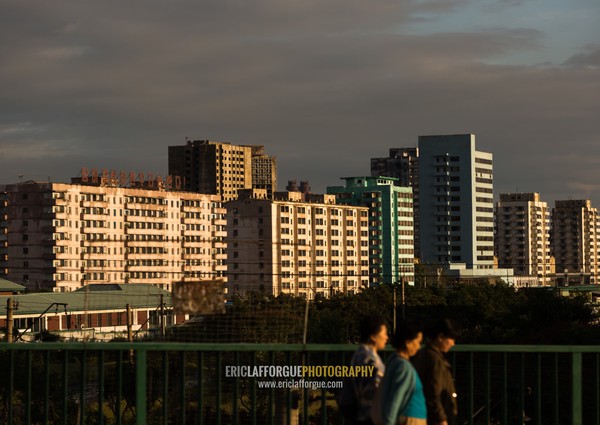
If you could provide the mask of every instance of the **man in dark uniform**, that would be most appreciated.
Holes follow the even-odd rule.
[[[427,425],[457,425],[457,412],[456,393],[450,365],[445,355],[455,344],[458,333],[453,323],[447,319],[441,319],[425,331],[428,341],[425,347],[419,351],[412,361],[423,384],[427,408]]]

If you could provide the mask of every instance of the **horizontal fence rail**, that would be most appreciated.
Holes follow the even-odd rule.
[[[219,424],[328,425],[345,423],[337,410],[334,394],[344,382],[342,365],[347,367],[356,345],[148,343],[60,343],[0,344],[0,424]],[[460,424],[468,425],[551,424],[600,424],[600,346],[563,346],[461,345],[454,348],[450,354],[458,395]],[[383,352],[384,359],[393,352],[389,349]]]

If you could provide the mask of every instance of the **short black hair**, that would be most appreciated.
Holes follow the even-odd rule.
[[[426,332],[426,336],[431,340],[435,339],[440,335],[450,338],[455,339],[459,336],[459,331],[456,325],[453,321],[449,319],[442,318],[436,320],[427,327]]]
[[[396,331],[392,340],[392,344],[394,348],[399,349],[406,349],[406,343],[415,339],[418,337],[419,333],[422,333],[422,328],[418,322],[411,320],[406,320],[399,323]]]
[[[376,316],[371,316],[363,318],[359,325],[359,337],[361,343],[369,343],[371,336],[373,336],[380,332],[382,326],[387,326],[386,321],[382,317]]]

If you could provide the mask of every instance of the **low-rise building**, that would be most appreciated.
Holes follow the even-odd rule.
[[[37,334],[47,331],[67,339],[103,339],[124,338],[128,336],[128,325],[132,335],[141,336],[153,331],[159,332],[164,327],[183,323],[188,317],[183,314],[175,314],[172,309],[171,294],[164,290],[153,285],[118,284],[98,285],[93,284],[69,293],[59,293],[53,292],[0,296],[0,304],[6,307],[8,298],[12,301],[13,340],[29,341]],[[0,311],[0,339],[6,339],[7,323],[7,310],[3,308]],[[126,317],[129,310],[130,318]]]

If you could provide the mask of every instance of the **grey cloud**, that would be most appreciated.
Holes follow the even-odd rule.
[[[596,45],[588,46],[585,53],[581,53],[571,56],[564,64],[565,66],[580,67],[585,67],[596,68],[600,67],[600,44]]]
[[[517,185],[553,198],[578,189],[576,183],[588,181],[593,166],[578,166],[575,158],[568,163],[568,177],[555,171],[565,167],[555,153],[577,150],[589,157],[600,157],[589,145],[598,144],[598,75],[587,67],[527,67],[490,65],[490,60],[517,51],[539,48],[544,42],[544,35],[530,28],[483,28],[479,31],[417,35],[402,32],[403,24],[462,6],[463,1],[403,2],[348,0],[293,2],[228,0],[200,2],[74,2],[35,3],[7,1],[0,11],[0,36],[14,41],[0,45],[0,145],[8,156],[0,157],[0,182],[13,181],[17,174],[36,174],[39,179],[72,177],[81,166],[165,173],[167,145],[184,143],[185,137],[262,144],[280,159],[280,188],[288,178],[309,179],[315,192],[340,183],[339,177],[369,173],[369,158],[385,155],[390,147],[414,146],[419,134],[476,132],[480,149],[495,152],[496,191],[514,190]]]

